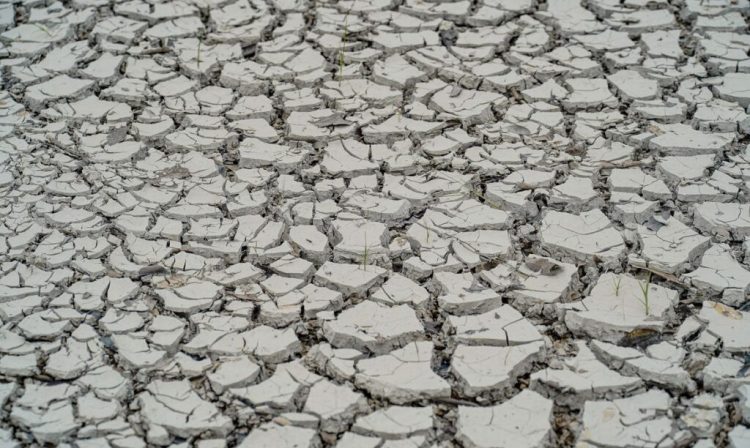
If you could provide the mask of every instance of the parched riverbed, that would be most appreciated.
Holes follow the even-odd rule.
[[[133,448],[494,448],[571,447],[583,448],[750,447],[750,67],[749,0],[169,0],[0,0],[0,447]]]

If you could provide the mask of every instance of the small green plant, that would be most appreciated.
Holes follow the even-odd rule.
[[[202,42],[199,38],[197,45],[196,52],[196,57],[197,67],[200,68],[200,65],[202,61],[201,58],[201,48]]]
[[[365,231],[364,238],[365,242],[364,246],[363,259],[362,264],[363,262],[363,271],[367,271],[368,260],[369,254],[369,248],[367,240],[367,234]]]
[[[32,24],[50,37],[52,37],[52,35],[46,26],[40,24],[34,23]]]
[[[621,281],[621,277],[617,275],[613,281],[613,287],[615,294],[615,296],[619,296]]]
[[[340,83],[343,78],[343,73],[345,65],[344,50],[348,42],[348,22],[350,11],[349,9],[345,15],[344,22],[344,26],[343,33],[339,50],[338,55],[339,81]]]
[[[338,65],[338,78],[340,83],[343,79],[343,73],[345,65],[344,55],[342,49],[339,50]]]
[[[251,248],[252,250],[254,255],[257,255],[258,253],[258,242],[254,240],[255,241],[250,241],[247,246],[248,252]]]
[[[639,281],[639,284],[643,297],[637,299],[643,304],[646,315],[650,315],[650,307],[649,296],[652,274],[653,273],[649,272],[645,282]]]

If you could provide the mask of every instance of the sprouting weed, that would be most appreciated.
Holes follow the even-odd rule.
[[[201,58],[201,48],[202,42],[199,38],[196,49],[196,57],[197,67],[200,68],[200,65],[202,61]]]
[[[338,55],[339,81],[340,83],[343,78],[344,65],[345,67],[344,49],[348,42],[348,22],[350,10],[346,14],[344,20],[344,26],[343,33],[339,50]]]
[[[639,284],[643,297],[637,299],[643,304],[646,315],[650,315],[650,307],[649,296],[652,274],[650,271],[645,282],[639,282]]]
[[[33,25],[42,31],[50,37],[52,37],[52,33],[49,31],[47,27],[41,24],[35,23],[31,24]]]
[[[339,49],[338,62],[339,73],[338,77],[340,83],[343,79],[343,72],[345,64],[343,50]]]
[[[363,271],[367,271],[368,260],[369,254],[369,248],[367,240],[367,234],[365,231],[364,238],[365,245],[364,243],[363,262]]]
[[[258,242],[256,241],[252,241],[248,243],[247,248],[249,252],[252,249],[253,256],[258,254]]]

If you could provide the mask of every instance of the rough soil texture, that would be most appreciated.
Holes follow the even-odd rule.
[[[338,2],[297,0],[0,0],[0,407],[0,446],[261,448],[740,447],[750,447],[750,45],[748,0],[343,0]]]

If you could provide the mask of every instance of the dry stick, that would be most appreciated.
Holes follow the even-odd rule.
[[[621,282],[621,278],[620,276],[616,276],[616,280],[613,280],[613,284],[615,295],[615,296],[619,296],[620,286]]]

